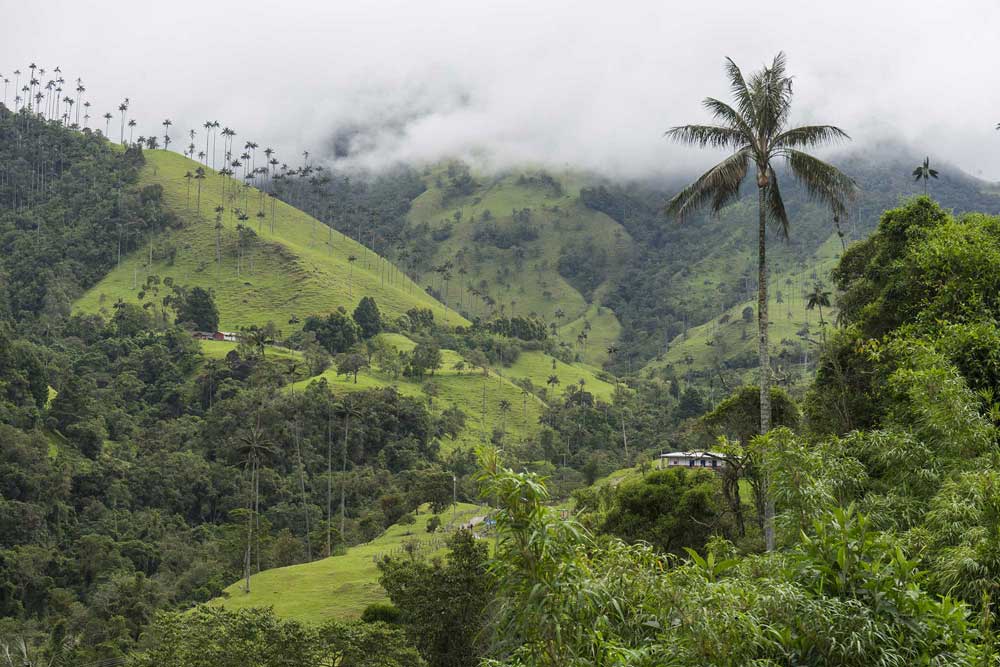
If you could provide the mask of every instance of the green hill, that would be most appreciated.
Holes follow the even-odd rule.
[[[817,283],[832,292],[829,275],[839,259],[842,247],[838,238],[834,234],[811,257],[802,261],[788,262],[772,271],[769,287],[769,309],[771,353],[779,367],[779,380],[793,385],[809,378],[804,363],[815,357],[822,334],[817,310],[808,311],[806,295]],[[690,328],[670,341],[668,350],[648,363],[644,369],[645,373],[654,373],[671,365],[677,376],[696,374],[703,376],[717,375],[719,371],[737,372],[745,382],[755,382],[757,351],[756,324],[756,297],[754,296],[722,311],[710,321]],[[694,266],[693,273],[710,285],[713,275],[704,261]],[[836,308],[823,308],[823,320],[831,325],[836,320]]]
[[[303,389],[315,380],[324,379],[338,392],[394,386],[401,394],[424,398],[432,409],[442,409],[446,406],[458,407],[466,416],[465,428],[454,438],[444,437],[441,444],[446,450],[459,445],[469,447],[489,439],[495,429],[504,428],[508,437],[519,442],[536,435],[544,404],[536,395],[516,385],[507,377],[492,370],[487,377],[480,371],[467,368],[460,370],[454,367],[465,360],[453,350],[442,350],[443,366],[432,375],[419,379],[403,377],[393,378],[376,368],[363,370],[358,376],[356,384],[351,376],[337,374],[336,369],[329,369],[319,376],[296,383],[293,388]],[[400,351],[411,351],[415,344],[408,337],[398,334],[381,334],[382,339]],[[506,401],[507,411],[502,410],[502,401]],[[600,381],[591,376],[595,385]]]
[[[440,300],[471,317],[495,312],[534,314],[557,326],[558,338],[580,354],[585,362],[599,366],[607,359],[607,349],[618,337],[622,328],[612,310],[600,305],[603,291],[621,268],[617,260],[630,252],[632,241],[623,228],[603,213],[584,207],[578,197],[583,178],[575,175],[553,175],[540,171],[525,171],[494,176],[470,175],[462,165],[451,164],[430,169],[425,175],[427,190],[413,201],[408,217],[410,227],[426,225],[435,242],[420,264],[420,284],[431,287]],[[451,263],[449,280],[435,268]],[[586,330],[586,339],[578,338]]]
[[[207,604],[234,609],[253,607],[272,607],[279,616],[309,623],[319,623],[332,618],[358,618],[367,605],[388,599],[378,582],[377,558],[388,555],[404,555],[407,542],[414,544],[415,553],[424,558],[446,553],[446,533],[427,534],[426,526],[431,515],[425,509],[412,525],[393,525],[383,535],[368,543],[347,549],[346,553],[309,563],[267,570],[251,577],[251,593],[245,593],[242,580],[225,589],[223,596]],[[460,502],[455,508],[450,508],[440,516],[446,528],[454,520],[458,525],[486,513],[486,508]]]
[[[609,401],[614,393],[614,385],[600,377],[604,375],[602,371],[582,363],[567,364],[537,351],[521,352],[517,361],[505,370],[506,375],[515,380],[529,379],[535,388],[546,388],[547,393],[561,395],[572,385],[579,386],[582,379],[584,389],[599,399]],[[552,375],[560,381],[549,386],[548,381]]]
[[[404,395],[424,399],[432,411],[440,412],[448,407],[458,407],[466,416],[465,426],[455,437],[445,436],[441,439],[442,448],[447,451],[457,446],[472,447],[491,437],[495,429],[505,428],[506,437],[517,442],[534,437],[539,430],[539,421],[545,406],[537,394],[540,387],[560,395],[567,387],[584,379],[584,388],[604,400],[610,400],[614,390],[613,386],[597,377],[596,370],[581,364],[570,365],[557,361],[541,352],[525,352],[518,361],[501,375],[493,369],[485,377],[480,370],[456,369],[455,365],[465,360],[453,350],[442,350],[443,365],[435,374],[419,380],[402,376],[394,378],[377,368],[363,369],[358,375],[356,383],[350,375],[338,375],[335,368],[293,384],[292,390],[302,390],[315,381],[324,380],[338,393],[392,387]],[[206,357],[220,359],[236,347],[236,343],[219,341],[201,341],[202,350]],[[379,338],[401,351],[411,351],[416,343],[401,334],[383,333]],[[276,346],[267,346],[266,356],[302,361],[301,353]],[[513,382],[523,378],[531,379],[534,386],[530,392]],[[552,373],[560,377],[560,385],[548,388],[545,381]],[[507,401],[507,412],[502,409],[502,401]],[[556,363],[556,370],[552,370],[552,361]]]
[[[432,309],[437,320],[458,324],[466,323],[458,314],[450,312],[384,259],[297,209],[282,202],[263,197],[260,192],[209,169],[201,185],[200,213],[198,209],[198,181],[184,178],[202,165],[174,152],[155,150],[145,152],[146,163],[140,173],[141,185],[162,185],[164,202],[177,217],[178,227],[149,239],[138,231],[126,230],[126,254],[119,265],[78,300],[76,308],[87,312],[108,311],[117,300],[138,301],[147,276],[155,275],[185,285],[211,287],[220,313],[220,329],[229,330],[270,321],[284,328],[293,316],[303,319],[306,315],[332,312],[340,305],[352,310],[363,295],[373,296],[384,313],[396,317],[415,307]],[[235,208],[244,210],[251,217],[243,223],[252,233],[245,232],[241,255]],[[223,206],[221,235],[216,236],[214,208]],[[216,261],[216,241],[220,241],[221,261]]]

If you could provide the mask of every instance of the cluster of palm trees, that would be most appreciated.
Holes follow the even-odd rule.
[[[75,88],[68,86],[59,65],[49,72],[51,78],[45,79],[47,70],[32,62],[28,68],[30,72],[24,74],[25,82],[21,85],[22,73],[20,69],[14,69],[13,108],[8,104],[11,79],[0,73],[0,80],[4,85],[3,106],[16,111],[24,110],[40,115],[47,120],[56,121],[66,126],[76,128],[81,128],[81,110],[83,114],[83,128],[89,124],[91,103],[83,98],[83,94],[86,90],[81,78],[77,78]]]

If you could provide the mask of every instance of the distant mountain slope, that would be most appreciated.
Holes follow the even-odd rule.
[[[682,335],[752,304],[756,289],[756,196],[750,192],[716,216],[700,215],[680,224],[664,216],[663,205],[686,181],[678,181],[667,186],[645,183],[620,184],[605,182],[581,191],[581,198],[587,205],[607,213],[626,227],[638,249],[618,283],[608,291],[604,303],[615,312],[624,327],[620,344],[641,365],[660,356]],[[841,249],[841,241],[846,244],[868,237],[882,213],[907,197],[923,193],[923,186],[913,182],[911,171],[923,157],[898,145],[889,144],[869,150],[847,153],[831,160],[859,184],[859,200],[847,219],[838,221],[809,198],[788,174],[781,173],[783,192],[791,222],[790,237],[786,240],[771,232],[767,256],[772,276],[772,300],[781,289],[785,298],[799,301],[817,282],[829,286],[828,273]],[[956,211],[980,210],[990,212],[1000,211],[1000,197],[992,194],[990,184],[962,173],[959,169],[942,162],[936,166],[942,174],[929,184],[929,194]],[[733,346],[733,355],[718,359],[718,352],[705,345],[702,353],[685,344],[684,354],[695,357],[688,370],[678,369],[678,376],[689,371],[702,376],[710,358],[738,364],[746,346]],[[801,308],[790,324],[801,325],[805,317]],[[784,330],[772,337],[777,344],[789,332]],[[772,314],[778,304],[771,302]]]
[[[141,230],[126,230],[128,252],[117,267],[79,299],[75,307],[86,312],[109,311],[117,300],[138,301],[148,275],[190,286],[198,285],[213,289],[220,314],[220,327],[225,330],[271,321],[285,329],[293,316],[303,319],[306,315],[331,312],[341,305],[351,311],[363,295],[373,296],[383,312],[395,317],[412,308],[430,308],[440,322],[466,323],[463,317],[447,310],[383,258],[287,204],[263,198],[255,188],[238,191],[242,184],[208,169],[201,186],[200,214],[197,202],[198,181],[184,178],[202,165],[173,152],[145,151],[146,164],[139,175],[142,185],[162,185],[164,201],[177,217],[178,227],[149,239]],[[243,232],[242,251],[234,210],[240,207],[251,217],[242,224],[253,232]],[[217,238],[214,209],[223,206],[221,233]],[[221,241],[221,262],[216,261],[216,241]],[[225,202],[222,191],[224,180],[226,189]]]
[[[735,310],[741,312],[756,292],[756,198],[752,191],[717,215],[697,215],[682,225],[664,215],[663,206],[694,174],[668,182],[620,182],[568,171],[555,174],[531,167],[513,168],[501,174],[479,174],[457,161],[420,168],[410,166],[374,177],[366,190],[347,174],[327,172],[334,184],[305,198],[307,187],[289,186],[288,193],[304,199],[319,216],[334,210],[329,224],[386,252],[430,293],[469,317],[486,317],[492,312],[535,313],[554,326],[566,352],[594,366],[607,365],[621,375],[650,364],[659,369],[675,341]],[[788,302],[798,303],[816,283],[828,284],[827,272],[844,244],[868,237],[883,211],[924,190],[910,174],[924,156],[906,146],[888,142],[834,156],[831,160],[857,181],[861,194],[849,217],[839,221],[809,198],[788,174],[781,172],[782,186],[792,224],[787,241],[772,232],[768,252],[774,286]],[[931,156],[940,178],[929,183],[929,194],[956,211],[1000,211],[1000,187],[972,177]],[[723,346],[735,356],[687,344],[682,359],[692,354],[694,361],[683,373],[699,376],[718,363],[739,367],[744,345]],[[807,315],[801,307],[781,324],[779,343],[793,326],[796,340]]]
[[[558,336],[586,362],[600,366],[607,358],[607,348],[617,339],[621,328],[612,310],[598,307],[604,293],[622,267],[622,260],[631,253],[632,241],[622,227],[602,213],[588,208],[579,201],[579,189],[585,181],[580,175],[556,175],[532,169],[492,176],[470,173],[465,166],[453,163],[435,167],[425,174],[426,191],[413,202],[409,215],[410,226],[428,228],[434,243],[417,266],[420,283],[431,288],[441,301],[471,317],[487,317],[490,312],[534,314],[557,326]]]
[[[664,373],[692,381],[701,377],[700,384],[714,401],[727,395],[727,383],[756,382],[757,355],[756,318],[757,299],[754,294],[724,310],[710,320],[688,328],[665,344],[665,351],[648,362],[643,370],[646,375]],[[769,288],[770,347],[778,384],[788,386],[800,385],[811,377],[810,363],[815,361],[823,334],[818,308],[809,311],[807,294],[818,284],[831,293],[830,300],[834,301],[828,275],[840,258],[842,246],[838,237],[833,234],[815,253],[800,262],[789,263],[772,272]],[[823,321],[829,332],[836,321],[837,311],[833,303],[822,309]]]

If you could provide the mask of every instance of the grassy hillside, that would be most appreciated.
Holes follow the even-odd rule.
[[[366,369],[359,373],[356,384],[352,376],[338,375],[333,367],[321,375],[297,383],[292,387],[302,389],[318,379],[325,379],[335,391],[347,392],[382,387],[393,386],[402,394],[422,398],[427,401],[432,409],[442,410],[447,406],[458,407],[466,416],[466,426],[455,439],[445,437],[441,442],[445,449],[456,446],[475,446],[484,439],[489,439],[495,429],[505,427],[508,438],[522,441],[537,433],[544,404],[535,394],[525,391],[510,380],[507,371],[501,375],[492,370],[487,377],[479,371],[455,369],[455,365],[464,359],[453,350],[442,350],[443,365],[435,374],[419,379],[403,377],[393,378],[376,368]],[[414,343],[406,337],[398,334],[382,334],[382,339],[402,352],[413,348]],[[510,407],[505,413],[500,406],[504,400]],[[596,386],[600,382],[591,375]],[[550,358],[538,353],[544,360]]]
[[[773,268],[769,288],[770,339],[772,355],[783,368],[778,377],[794,384],[804,375],[802,362],[814,356],[821,333],[818,310],[808,311],[806,295],[817,284],[823,285],[825,290],[833,292],[829,275],[839,259],[842,249],[839,239],[834,234],[808,259],[800,261],[787,261]],[[690,328],[670,342],[668,351],[647,364],[645,372],[654,372],[671,365],[678,377],[688,373],[710,374],[720,368],[741,371],[747,381],[754,381],[751,369],[756,368],[756,299],[755,288],[746,300],[724,310],[708,322]],[[694,266],[691,272],[709,288],[726,273],[725,268],[718,266],[714,258],[707,258]],[[836,317],[836,308],[823,308],[823,317],[829,327]],[[752,308],[750,321],[743,318],[747,307]],[[751,262],[751,258],[739,256],[739,261]]]
[[[531,351],[522,353],[514,364],[505,370],[505,374],[512,379],[529,379],[536,388],[545,388],[549,394],[562,395],[570,385],[578,385],[582,379],[584,388],[599,399],[607,401],[611,399],[614,393],[614,385],[598,377],[599,369],[580,363],[568,364],[554,359],[541,352]],[[554,375],[559,379],[559,384],[548,385],[548,379]]]
[[[452,262],[451,279],[446,282],[442,274],[431,270],[420,275],[420,284],[432,287],[443,302],[471,316],[485,316],[490,310],[483,297],[494,299],[494,311],[518,314],[534,314],[558,326],[558,337],[582,355],[586,362],[598,366],[607,359],[607,348],[618,336],[621,328],[611,309],[597,308],[603,288],[622,267],[616,259],[625,254],[633,243],[622,227],[602,213],[584,207],[577,198],[582,180],[578,177],[527,171],[495,176],[473,176],[473,185],[458,194],[454,190],[448,166],[440,166],[426,173],[427,190],[413,202],[409,216],[410,225],[428,224],[437,240],[429,264],[437,267]],[[561,255],[573,249],[590,257],[601,257],[604,261],[586,262],[597,267],[592,277],[569,280],[559,268]],[[588,340],[577,341],[587,322]]]
[[[319,623],[332,618],[357,618],[368,604],[387,600],[387,596],[379,584],[376,560],[385,555],[402,555],[406,542],[414,542],[420,557],[429,557],[446,553],[445,534],[427,534],[426,525],[431,515],[425,508],[412,525],[394,525],[378,538],[366,544],[350,548],[344,554],[305,564],[267,570],[251,577],[251,593],[244,593],[242,580],[224,590],[224,596],[207,604],[234,609],[253,607],[273,607],[277,615],[309,623]],[[447,527],[454,516],[457,524],[469,521],[474,516],[484,515],[488,509],[460,502],[455,508],[441,514],[442,521]]]
[[[364,247],[281,201],[271,201],[260,193],[209,169],[202,183],[199,214],[196,181],[187,181],[185,172],[193,172],[201,165],[171,151],[145,151],[146,163],[141,172],[142,185],[161,184],[166,205],[179,217],[179,228],[152,238],[131,236],[128,253],[118,267],[85,294],[75,305],[79,310],[94,312],[109,309],[118,298],[135,302],[148,275],[171,278],[177,283],[213,288],[220,315],[220,326],[224,331],[271,321],[286,329],[291,317],[330,312],[340,306],[352,310],[363,295],[373,296],[385,314],[396,317],[412,307],[431,308],[437,319],[459,325],[465,321],[455,313],[446,316],[446,309],[403,274]],[[253,230],[252,241],[246,243],[241,263],[238,259],[237,220],[232,212],[236,208],[244,209],[251,218],[244,223]],[[215,207],[222,205],[221,262],[216,261]],[[265,218],[256,217],[259,210],[265,211]]]

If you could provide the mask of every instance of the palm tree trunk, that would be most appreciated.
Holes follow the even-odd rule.
[[[327,477],[326,502],[327,506],[326,547],[326,556],[332,556],[331,532],[332,528],[332,443],[333,439],[332,432],[332,414],[328,415],[327,434]]]
[[[759,216],[758,245],[759,255],[758,278],[758,323],[760,382],[760,434],[766,434],[770,430],[771,412],[769,347],[768,342],[768,307],[766,245],[766,187],[759,187]],[[765,491],[764,532],[766,551],[773,551],[775,547],[774,524],[774,505],[765,482],[763,486]],[[767,476],[766,469],[759,473]]]
[[[347,453],[349,434],[349,423],[350,415],[349,408],[345,415],[345,430],[343,448],[340,507],[340,537],[342,544],[344,541],[345,526],[346,514],[346,475]]]
[[[244,589],[246,593],[250,592],[252,552],[253,526],[253,511],[252,494],[254,479],[256,474],[254,465],[251,459],[250,468],[251,472],[250,489],[248,496],[247,529],[247,538],[246,549],[244,557],[244,570],[245,584]]]
[[[300,489],[302,501],[305,526],[305,538],[307,562],[312,562],[309,512],[305,481],[305,468],[301,453],[301,440],[298,423],[295,426],[295,440],[297,461],[299,469]]]

